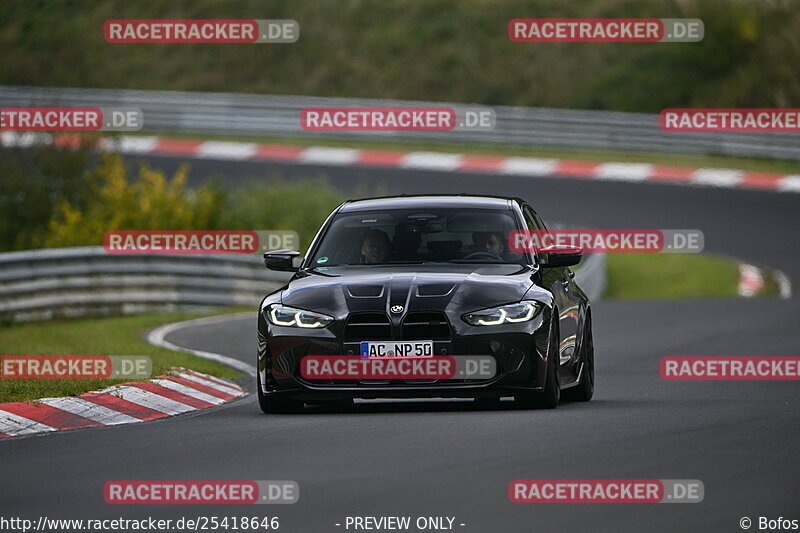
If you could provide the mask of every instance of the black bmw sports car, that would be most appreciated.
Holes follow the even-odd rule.
[[[264,254],[267,269],[295,272],[287,285],[263,298],[258,319],[258,393],[261,409],[268,413],[300,411],[306,403],[351,402],[353,398],[401,398],[424,397],[472,398],[489,405],[511,395],[523,407],[554,408],[561,399],[589,401],[594,390],[594,363],[590,305],[569,267],[580,263],[581,249],[518,248],[510,245],[510,235],[547,230],[532,207],[517,198],[458,195],[433,195],[378,198],[344,202],[330,215],[312,241],[306,258],[294,251],[280,250]]]

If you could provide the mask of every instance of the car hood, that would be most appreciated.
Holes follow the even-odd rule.
[[[468,311],[519,301],[530,290],[528,297],[540,295],[545,303],[549,303],[550,293],[533,286],[533,277],[536,271],[527,266],[517,265],[447,265],[368,266],[364,265],[332,267],[301,273],[288,284],[282,293],[282,304],[342,317],[351,312],[368,311],[389,313],[393,306],[402,306],[404,311],[457,309]]]

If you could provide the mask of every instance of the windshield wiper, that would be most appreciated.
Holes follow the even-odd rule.
[[[375,266],[398,265],[404,265],[427,264],[427,262],[421,261],[388,261],[390,262],[370,263],[351,263],[329,264],[324,264],[316,265],[307,270],[314,270],[318,268],[332,268],[346,266]]]

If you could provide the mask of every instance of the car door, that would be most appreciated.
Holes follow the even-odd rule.
[[[580,291],[574,283],[574,273],[567,267],[542,267],[541,272],[542,286],[552,292],[559,315],[559,345],[560,367],[560,380],[562,384],[571,383],[577,379],[579,368],[577,345],[578,328],[581,312],[581,300]],[[524,204],[523,213],[528,230],[546,232],[546,225],[530,206]],[[546,253],[536,251],[540,264],[546,263],[548,258]]]

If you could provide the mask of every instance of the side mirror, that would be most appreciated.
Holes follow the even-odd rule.
[[[267,269],[275,271],[296,272],[299,270],[299,265],[295,267],[295,260],[300,257],[300,252],[284,249],[280,250],[275,250],[264,253],[264,262]]]
[[[547,261],[541,266],[546,267],[567,267],[576,265],[581,261],[582,255],[582,248],[578,247],[577,246],[552,246],[540,249],[539,252],[547,254]]]

